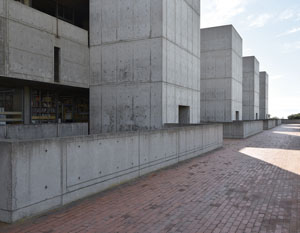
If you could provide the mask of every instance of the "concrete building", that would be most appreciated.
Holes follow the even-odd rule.
[[[232,25],[202,29],[201,32],[201,121],[206,122],[229,122],[241,120],[243,119],[243,113],[242,92],[243,88],[242,83],[243,79],[242,66],[242,39],[241,37]]]
[[[61,0],[58,5],[54,0],[42,0],[0,0],[0,124],[4,125],[13,124],[29,124],[87,122],[89,117],[89,44],[89,2],[84,0],[73,1]]]
[[[0,54],[3,59],[0,60],[0,119],[3,124],[22,123],[26,124],[86,122],[90,119],[92,133],[162,128],[165,123],[200,123],[200,0],[143,0],[139,1],[129,0],[104,0],[76,1],[62,0],[58,3],[54,0],[2,0],[0,4]]]
[[[194,0],[143,0],[139,1],[127,0],[106,0],[102,1],[96,0],[91,0],[90,46],[91,59],[90,124],[92,133],[142,129],[160,129],[167,123],[200,123],[200,1]]]
[[[259,63],[257,59],[253,56],[249,57],[243,57],[243,120],[258,120],[259,118],[259,93],[260,89],[259,84]]]
[[[269,118],[268,105],[269,104],[268,101],[269,81],[269,77],[267,73],[268,72],[260,72],[259,76],[260,90],[260,99],[259,103],[260,109],[260,119],[267,119]]]
[[[178,124],[200,123],[200,0],[73,0],[0,0],[0,183],[0,220],[9,223],[55,208],[156,170],[202,154],[223,146],[223,128],[221,124],[205,125],[190,125],[182,127],[173,127]],[[158,129],[145,131],[100,134],[96,133],[115,131],[129,131],[139,129]],[[172,124],[170,128],[162,129],[166,123]],[[90,121],[90,132],[88,132],[88,121]]]

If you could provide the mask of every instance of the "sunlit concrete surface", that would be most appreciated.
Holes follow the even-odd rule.
[[[300,152],[300,125],[284,125],[243,140],[225,140],[224,148],[162,171],[154,173],[130,183],[48,214],[10,226],[0,226],[0,231],[11,232],[124,232],[191,232],[210,233],[215,232],[256,233],[300,233],[300,164],[299,160]]]

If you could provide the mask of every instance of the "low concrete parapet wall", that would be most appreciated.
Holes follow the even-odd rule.
[[[276,126],[278,126],[282,125],[282,120],[280,119],[276,119]]]
[[[268,119],[270,120],[264,120],[263,123],[263,128],[264,130],[268,130],[276,127],[276,120],[272,120]]]
[[[263,131],[263,121],[237,121],[235,122],[229,123],[225,123],[223,124],[224,130],[223,129],[224,134],[224,138],[233,139],[242,139],[247,138],[254,135],[259,133]]]
[[[221,147],[223,143],[223,127],[219,124],[213,125],[204,125],[174,128],[153,131],[98,135],[21,141],[7,140],[0,142],[1,149],[0,154],[0,220],[8,223],[52,209],[106,189],[113,186],[159,169],[202,154]]]
[[[38,139],[49,138],[62,137],[73,136],[88,135],[88,123],[68,123],[64,124],[51,124],[29,125],[10,125],[0,126],[0,139],[8,139],[25,140]]]
[[[283,119],[282,122],[282,124],[300,124],[300,120],[295,120]]]

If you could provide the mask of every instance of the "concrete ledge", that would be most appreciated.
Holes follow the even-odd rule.
[[[63,205],[111,187],[156,170],[202,154],[223,146],[223,127],[219,124],[172,128],[152,131],[123,133],[74,137],[19,141],[15,140],[7,140],[1,142],[0,161],[0,221],[11,223],[25,217],[31,216]]]
[[[282,122],[282,124],[300,124],[300,120],[295,120],[283,119]]]
[[[263,131],[263,121],[237,121],[235,122],[229,123],[225,123],[223,124],[224,130],[224,138],[233,139],[242,139],[247,138],[254,135],[259,133]]]
[[[276,120],[272,120],[268,119],[270,120],[266,120],[262,121],[265,122],[263,124],[263,128],[264,130],[268,130],[276,127]]]
[[[282,125],[282,120],[280,119],[276,119],[276,126],[278,126]]]
[[[47,138],[64,137],[73,136],[88,135],[88,123],[68,123],[66,124],[51,124],[29,125],[10,125],[0,126],[0,139],[24,140],[30,140]]]

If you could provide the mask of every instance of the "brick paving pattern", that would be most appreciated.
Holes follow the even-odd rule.
[[[224,148],[165,170],[160,171],[109,191],[97,195],[42,216],[9,226],[0,226],[0,231],[9,232],[120,232],[138,232],[142,233],[167,232],[198,232],[203,233],[234,232],[238,233],[269,232],[276,233],[283,232],[300,233],[300,125],[284,125],[244,140],[225,140]]]

